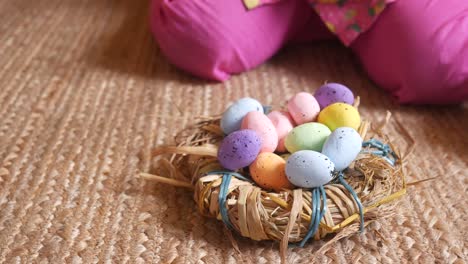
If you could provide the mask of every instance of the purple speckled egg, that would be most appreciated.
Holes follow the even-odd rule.
[[[255,130],[245,129],[233,132],[224,138],[219,148],[218,153],[218,159],[221,165],[225,168],[231,170],[236,170],[248,166],[255,160],[259,153],[262,145],[261,139]]]
[[[319,88],[314,95],[319,104],[321,109],[323,109],[329,105],[339,102],[345,103],[353,106],[354,100],[354,96],[351,90],[347,87],[341,84],[337,83],[327,83]]]

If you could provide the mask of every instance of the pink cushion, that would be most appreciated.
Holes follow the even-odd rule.
[[[459,102],[468,99],[468,0],[401,0],[388,6],[370,30],[361,36],[353,43],[352,48],[356,53],[370,76],[380,86],[389,91],[402,103],[416,103],[421,104],[432,103],[441,104]]]
[[[243,72],[262,63],[273,55],[289,41],[309,41],[332,37],[305,1],[291,0],[264,6],[247,12],[240,0],[221,1],[217,0],[153,0],[151,10],[151,26],[161,50],[173,64],[194,74],[209,79],[224,81],[232,74]],[[358,38],[351,46],[370,76],[375,82],[395,96],[400,103],[435,103],[439,104],[458,102],[468,99],[468,0],[400,0],[388,6],[370,29]]]
[[[250,11],[246,10],[241,0],[222,1],[218,0],[153,0],[151,10],[151,24],[153,32],[162,51],[171,62],[181,68],[194,74],[205,78],[223,81],[229,78],[230,74],[243,72],[260,64],[273,55],[290,39],[294,37],[295,33],[306,25],[313,14],[306,1],[286,1],[276,4],[269,5]]]

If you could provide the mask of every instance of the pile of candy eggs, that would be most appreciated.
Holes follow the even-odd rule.
[[[248,167],[250,175],[257,185],[265,189],[278,191],[295,187],[308,188],[318,187],[331,181],[335,172],[344,170],[355,160],[362,147],[362,140],[357,130],[360,126],[361,120],[358,110],[353,106],[354,96],[350,89],[343,85],[336,83],[329,83],[320,87],[313,95],[305,92],[300,92],[288,100],[287,109],[280,111],[276,110],[265,114],[262,104],[253,98],[243,98],[233,103],[223,114],[221,121],[221,128],[226,135],[219,147],[218,154],[218,161],[227,170],[237,171]]]

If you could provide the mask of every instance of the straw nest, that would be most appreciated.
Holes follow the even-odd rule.
[[[313,196],[310,190],[303,189],[287,190],[279,192],[269,192],[248,181],[232,177],[228,187],[225,206],[232,228],[241,235],[256,240],[272,240],[281,241],[281,250],[283,261],[288,244],[303,240],[308,231],[314,213],[311,207]],[[210,172],[224,170],[216,160],[218,146],[224,135],[219,126],[220,116],[202,118],[198,123],[178,133],[173,146],[165,146],[154,149],[152,154],[159,157],[156,175],[141,173],[142,177],[177,186],[193,189],[195,201],[201,214],[221,220],[219,196],[223,173],[206,175]],[[364,121],[358,131],[363,139],[376,138],[388,145],[395,152],[396,161],[393,166],[383,157],[369,153],[362,153],[344,173],[344,177],[362,202],[365,226],[379,218],[389,216],[394,212],[395,203],[389,203],[407,192],[403,167],[404,158],[386,135],[381,132],[383,125],[375,127]],[[359,231],[360,217],[358,204],[351,194],[342,184],[331,183],[324,186],[326,197],[326,210],[313,237],[316,240],[324,238],[327,234],[336,233],[316,254],[325,251],[335,241]],[[243,175],[248,175],[248,171],[238,171]],[[388,114],[385,124],[389,119],[391,114]]]

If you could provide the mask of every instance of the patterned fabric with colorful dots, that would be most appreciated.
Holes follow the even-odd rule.
[[[385,9],[386,5],[397,0],[308,0],[313,8],[319,15],[331,32],[337,35],[342,42],[346,45],[350,45],[360,34],[368,29],[376,19],[381,12]],[[265,4],[270,4],[282,1],[297,1],[295,0],[243,0],[245,5],[249,10]]]

